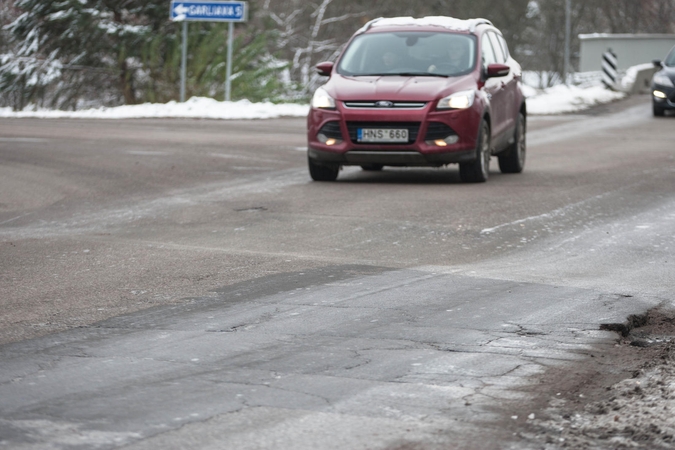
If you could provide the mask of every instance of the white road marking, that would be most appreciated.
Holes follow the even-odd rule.
[[[548,213],[528,217],[507,223],[501,224],[494,227],[488,228],[481,230],[481,234],[490,234],[499,229],[506,227],[540,219],[546,219],[563,216],[568,212],[580,206],[595,200],[598,200],[616,192],[617,191],[610,191],[599,195],[559,208]]]
[[[0,142],[7,142],[12,143],[16,142],[21,143],[44,143],[50,141],[47,139],[37,138],[15,137],[0,137]]]
[[[241,179],[230,181],[221,181],[192,188],[174,190],[159,198],[142,201],[124,208],[116,209],[91,210],[86,212],[78,213],[59,223],[52,222],[48,223],[39,222],[29,225],[0,231],[0,236],[11,238],[26,238],[76,234],[88,231],[92,232],[110,227],[118,226],[148,217],[155,217],[174,209],[188,205],[207,204],[220,201],[224,198],[231,199],[249,194],[270,193],[276,192],[289,186],[309,183],[309,177],[305,169],[296,168],[269,173],[253,174]]]
[[[12,222],[28,215],[32,214],[33,213],[28,213],[26,214],[25,214],[15,217],[11,219],[6,220],[2,222],[0,222],[0,225],[6,224]]]

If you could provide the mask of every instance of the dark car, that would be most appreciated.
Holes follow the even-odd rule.
[[[652,85],[653,112],[654,116],[664,116],[666,110],[675,110],[675,47],[673,47],[668,54],[664,61],[654,61],[655,66],[661,69],[653,76]]]
[[[335,63],[325,62],[316,66],[320,74],[331,77],[314,95],[308,119],[308,161],[310,176],[317,181],[335,181],[342,165],[357,165],[366,170],[380,170],[385,166],[420,166],[437,167],[458,163],[461,179],[466,182],[483,182],[488,179],[491,156],[497,155],[502,173],[520,173],[524,169],[526,149],[526,104],[521,88],[521,67],[510,55],[507,44],[500,31],[485,19],[460,20],[446,17],[430,17],[421,19],[405,18],[375,19],[357,31]]]

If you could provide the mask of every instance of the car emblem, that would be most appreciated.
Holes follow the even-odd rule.
[[[375,103],[375,106],[381,108],[390,108],[394,106],[394,103],[390,101],[379,101]]]

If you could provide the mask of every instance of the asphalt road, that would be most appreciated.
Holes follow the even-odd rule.
[[[307,448],[518,448],[515,432],[542,399],[542,388],[533,389],[548,373],[586,364],[594,354],[614,345],[614,333],[599,330],[601,324],[621,322],[654,306],[675,306],[675,214],[675,118],[653,119],[647,98],[635,97],[585,115],[530,118],[527,171],[519,175],[500,175],[494,166],[488,184],[460,184],[456,166],[442,169],[386,169],[378,174],[347,168],[336,183],[312,183],[306,171],[304,120],[232,121],[166,120],[109,121],[0,119],[0,372],[0,448]]]

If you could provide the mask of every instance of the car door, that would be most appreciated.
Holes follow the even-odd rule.
[[[510,73],[501,78],[505,92],[504,113],[505,129],[506,139],[510,139],[514,134],[520,105],[518,102],[518,84],[520,73],[519,69],[509,55],[505,39],[499,34],[494,32],[490,32],[490,39],[498,59],[511,68]]]
[[[506,126],[506,104],[507,100],[503,77],[486,78],[483,89],[490,101],[491,120],[493,143],[492,141],[493,148],[500,149]],[[497,55],[494,49],[489,36],[491,32],[487,31],[482,37],[481,46],[484,73],[487,74],[487,69],[490,64],[498,63]]]

